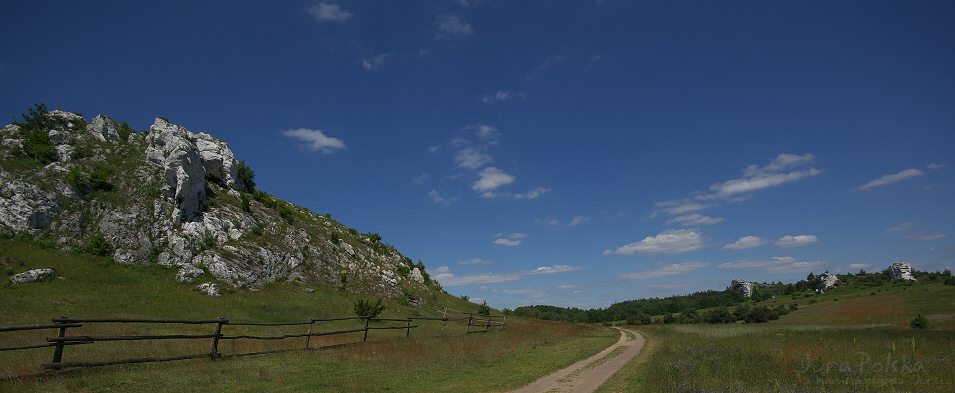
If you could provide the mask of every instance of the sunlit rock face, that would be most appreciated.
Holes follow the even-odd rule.
[[[907,262],[896,262],[891,265],[887,270],[888,274],[892,279],[915,280],[917,281],[915,277],[912,274],[912,270],[911,265]]]
[[[730,288],[738,292],[745,298],[751,298],[756,288],[756,283],[750,282],[740,279],[736,279],[732,281]]]

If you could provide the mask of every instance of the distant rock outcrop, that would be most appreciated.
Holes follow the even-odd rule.
[[[730,288],[738,292],[745,298],[750,298],[754,294],[757,284],[740,279],[734,279],[731,284]]]
[[[896,262],[891,265],[887,270],[888,274],[892,279],[913,280],[918,281],[912,274],[912,270],[911,265],[907,262]]]
[[[816,282],[814,286],[815,290],[823,292],[838,285],[839,284],[839,280],[836,274],[826,272],[816,277]]]

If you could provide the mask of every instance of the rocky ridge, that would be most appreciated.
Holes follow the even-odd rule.
[[[272,281],[323,283],[345,290],[388,296],[399,296],[407,289],[422,289],[438,285],[430,280],[421,261],[416,264],[373,234],[362,234],[331,219],[250,188],[239,175],[240,164],[226,142],[205,133],[195,133],[158,117],[147,132],[131,132],[125,122],[121,125],[101,114],[88,123],[78,114],[56,110],[45,112],[36,122],[13,123],[0,130],[0,236],[27,235],[36,239],[54,239],[63,252],[88,249],[92,243],[118,262],[144,264],[155,263],[177,269],[176,280],[214,282],[238,288],[255,288]],[[29,155],[37,141],[28,134],[38,131],[56,154],[48,164]]]

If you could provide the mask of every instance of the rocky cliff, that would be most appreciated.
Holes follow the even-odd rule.
[[[284,280],[306,283],[322,283],[353,291],[389,296],[401,295],[405,289],[424,289],[433,284],[420,262],[416,264],[373,234],[362,234],[329,218],[255,190],[247,167],[244,181],[239,172],[244,163],[236,159],[228,144],[206,133],[195,133],[158,117],[148,131],[136,132],[102,114],[88,123],[82,116],[67,111],[47,111],[41,105],[21,122],[11,124],[0,131],[0,236],[18,235],[55,242],[63,252],[88,251],[104,254],[121,263],[156,263],[178,269],[177,280],[205,282],[216,281],[239,288],[254,288],[271,281]]]

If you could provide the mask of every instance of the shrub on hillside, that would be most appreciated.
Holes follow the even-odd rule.
[[[480,305],[477,313],[480,315],[489,315],[491,314],[491,310],[486,301],[486,300],[481,304],[483,305]]]
[[[115,247],[101,234],[98,233],[91,236],[87,243],[86,243],[81,251],[104,257],[108,257],[112,255]]]
[[[920,329],[924,329],[928,328],[929,324],[928,319],[920,314],[911,320],[910,325],[911,328]]]
[[[244,160],[240,160],[238,164],[238,177],[242,182],[245,188],[245,192],[251,193],[255,191],[254,172],[249,166],[244,163]]]
[[[354,311],[357,316],[361,316],[375,318],[379,316],[383,312],[385,308],[382,299],[378,299],[377,301],[373,303],[369,300],[362,299],[358,299],[354,304]]]

